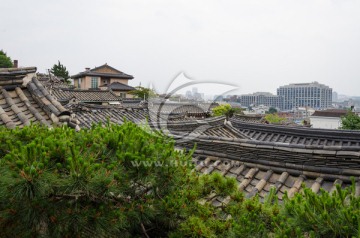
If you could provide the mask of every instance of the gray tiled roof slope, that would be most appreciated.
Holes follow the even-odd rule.
[[[92,124],[100,123],[105,124],[109,121],[116,124],[122,124],[125,119],[131,121],[135,123],[141,123],[145,122],[148,117],[148,113],[146,109],[142,108],[126,108],[115,106],[92,105],[88,104],[80,104],[76,105],[69,105],[79,121],[81,127],[90,128]]]
[[[277,125],[269,125],[254,123],[245,122],[237,120],[232,118],[230,120],[234,128],[246,135],[258,141],[267,142],[276,142],[301,145],[328,146],[360,146],[360,131],[338,130],[323,129],[319,129],[303,127],[292,127]]]
[[[162,113],[174,113],[172,114],[189,112],[194,113],[201,113],[210,112],[210,109],[214,107],[216,105],[212,103],[192,103],[186,102],[188,103],[164,102],[163,103],[157,102],[153,102],[155,103],[150,103],[149,108],[149,110],[156,112],[160,111]]]
[[[326,109],[328,110],[316,111],[312,114],[312,116],[327,117],[338,117],[345,116],[348,112],[348,110],[340,109]]]
[[[213,137],[217,137],[234,138],[243,138],[242,136],[238,134],[226,127],[227,126],[221,125],[223,126],[215,126],[207,128],[208,127],[199,127],[199,128],[194,130],[194,131],[185,132],[177,131],[170,131],[170,135],[177,136],[179,136],[196,135],[194,136],[201,135]]]
[[[40,123],[50,127],[54,123],[66,123],[73,127],[77,127],[76,120],[70,117],[70,111],[66,110],[59,102],[55,100],[37,79],[33,76],[36,71],[36,67],[30,67],[26,68],[4,69],[0,69],[0,81],[2,85],[0,88],[0,125],[4,125],[9,128],[22,127],[31,123],[31,122]]]
[[[108,86],[109,89],[113,90],[126,91],[130,91],[135,90],[137,89],[133,87],[119,82],[114,82],[109,85]]]
[[[74,85],[68,84],[70,83],[65,82],[65,80],[56,76],[52,75],[51,76],[43,74],[37,74],[36,76],[39,81],[44,85],[44,87],[48,89],[49,91],[54,88],[65,89],[73,89],[75,88]]]
[[[237,114],[233,116],[233,119],[235,119],[239,121],[247,122],[258,123],[262,123],[263,116],[259,115],[239,115]]]
[[[117,101],[121,101],[121,98],[116,95],[110,90],[91,90],[93,89],[87,90],[75,89],[74,86],[68,84],[64,82],[53,75],[51,79],[47,78],[42,78],[41,82],[54,98],[61,102],[65,104],[69,102],[71,99],[75,99],[79,102],[104,102]]]
[[[62,101],[68,101],[71,99],[75,98],[77,101],[82,102],[102,102],[117,101],[121,101],[121,98],[117,96],[112,92],[108,90],[91,90],[69,89],[57,89],[55,88],[51,90],[52,94],[57,100]]]
[[[260,142],[247,139],[229,138],[222,138],[210,136],[197,135],[185,141],[179,140],[177,145],[191,150],[196,142],[198,152],[203,154],[216,156],[222,158],[226,158],[238,161],[249,162],[254,163],[272,168],[279,168],[296,173],[303,173],[300,171],[308,171],[317,174],[331,174],[334,176],[360,176],[360,147],[352,146],[354,147],[307,146],[293,145],[278,143]],[[181,138],[175,136],[175,139]]]
[[[286,191],[291,198],[295,193],[303,191],[302,184],[311,189],[314,193],[319,193],[320,189],[324,189],[325,191],[332,192],[336,189],[336,184],[339,184],[343,188],[350,185],[350,176],[341,176],[335,177],[330,174],[330,176],[323,174],[311,174],[304,171],[301,173],[279,168],[280,169],[274,169],[267,166],[257,164],[253,162],[247,162],[221,158],[214,156],[199,154],[195,154],[194,158],[194,162],[196,166],[196,170],[202,173],[208,174],[217,172],[224,176],[235,178],[238,183],[238,189],[244,192],[247,198],[257,195],[263,200],[269,193],[272,187],[275,189],[277,198],[281,201]],[[229,202],[229,198],[220,197],[215,194],[206,199],[216,206],[220,206],[225,203]],[[360,184],[359,179],[356,179],[355,189],[357,196],[360,196]]]
[[[176,136],[182,136],[191,134],[196,136],[197,135],[203,135],[222,138],[239,138],[248,139],[250,138],[235,129],[231,127],[224,124],[225,117],[216,117],[214,118],[208,118],[200,120],[196,120],[174,121],[169,121],[166,123],[166,127],[170,134]]]

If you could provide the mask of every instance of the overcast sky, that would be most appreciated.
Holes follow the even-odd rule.
[[[133,86],[153,84],[157,90],[162,90],[181,72],[196,80],[208,80],[239,85],[239,94],[266,91],[276,94],[276,88],[285,84],[317,81],[328,85],[341,94],[360,95],[360,1],[344,0],[275,1],[271,0],[226,1],[214,0],[199,1],[157,0],[76,0],[8,0],[0,0],[0,49],[4,49],[12,59],[18,59],[21,66],[37,66],[39,72],[44,72],[59,60],[67,67],[71,74],[75,74],[87,67],[99,66],[106,63],[136,78],[129,83]]]

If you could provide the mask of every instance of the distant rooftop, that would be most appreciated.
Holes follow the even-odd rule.
[[[244,94],[240,96],[261,96],[259,95],[268,96],[278,96],[276,95],[275,95],[269,92],[254,92],[256,93],[248,94]]]
[[[312,114],[312,116],[323,117],[338,117],[345,116],[347,114],[348,110],[340,109],[326,109],[328,110],[316,111]]]
[[[98,67],[92,68],[94,69],[86,68],[86,70],[70,77],[74,79],[81,78],[86,76],[103,77],[115,78],[124,79],[133,79],[134,77],[112,67],[105,63],[105,64]]]
[[[329,86],[322,84],[321,84],[316,81],[308,83],[294,83],[282,86],[280,86],[280,88],[289,87],[324,87],[329,88]]]

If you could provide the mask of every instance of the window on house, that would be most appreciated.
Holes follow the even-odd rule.
[[[98,78],[96,77],[92,77],[91,80],[91,88],[98,88]]]
[[[120,93],[120,97],[122,98],[126,98],[126,93]]]

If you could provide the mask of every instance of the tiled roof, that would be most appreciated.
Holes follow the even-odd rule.
[[[135,88],[128,85],[117,82],[114,82],[109,85],[108,84],[108,89],[110,89],[114,91],[129,91],[136,90]]]
[[[348,110],[338,109],[326,109],[328,110],[315,111],[312,115],[312,116],[323,117],[336,117],[340,118],[341,116],[345,116],[347,114]]]
[[[209,113],[214,106],[214,104],[212,103],[186,103],[166,102],[150,102],[148,107],[150,111],[156,112],[160,112],[164,114],[171,114],[176,115],[174,114],[189,113]]]
[[[90,128],[92,124],[100,123],[105,124],[109,121],[112,123],[121,124],[123,123],[125,119],[131,121],[135,123],[144,123],[148,117],[148,113],[146,109],[142,108],[124,108],[121,106],[112,105],[110,106],[99,105],[81,104],[74,105],[69,105],[70,109],[76,116],[80,123],[80,127]]]
[[[239,190],[244,191],[247,197],[251,197],[259,194],[260,198],[264,198],[269,192],[271,187],[275,187],[277,196],[281,200],[286,190],[290,196],[302,190],[301,185],[304,184],[317,193],[322,188],[330,192],[334,191],[336,183],[343,187],[351,185],[351,178],[354,177],[356,182],[356,192],[358,197],[360,194],[360,146],[335,146],[291,145],[285,143],[275,142],[261,142],[254,140],[234,138],[228,137],[208,136],[204,134],[200,135],[196,135],[184,141],[182,135],[178,137],[175,134],[176,143],[178,147],[192,149],[196,142],[195,161],[197,170],[203,173],[208,173],[217,172],[225,176],[237,178]],[[215,205],[222,203],[224,198],[218,197],[214,194],[210,201]]]
[[[240,115],[236,114],[232,117],[235,119],[239,121],[247,122],[258,123],[263,123],[263,116],[261,115]]]
[[[131,75],[129,75],[118,70],[106,64],[103,65],[83,72],[81,72],[79,73],[70,77],[74,79],[79,78],[87,76],[104,77],[118,78],[123,79],[131,79],[135,78]],[[112,70],[117,73],[109,73],[97,72],[97,70],[104,68],[106,67],[112,69]]]
[[[28,125],[32,122],[37,122],[50,127],[54,123],[66,123],[78,129],[77,122],[75,119],[71,118],[70,111],[66,110],[59,102],[55,100],[37,79],[33,77],[36,70],[35,66],[32,68],[6,69],[0,69],[0,81],[3,86],[0,89],[0,125],[6,125],[8,128],[21,127]]]
[[[303,184],[314,192],[319,193],[320,189],[324,189],[325,191],[332,192],[336,190],[336,185],[338,184],[343,188],[351,185],[350,176],[333,176],[332,174],[308,173],[305,171],[288,170],[283,168],[273,168],[269,166],[260,165],[255,162],[247,162],[221,158],[209,155],[195,154],[194,158],[194,162],[196,165],[196,170],[202,173],[208,174],[217,172],[227,177],[231,177],[236,179],[238,183],[238,189],[244,192],[246,197],[251,197],[258,195],[262,201],[269,193],[271,188],[275,188],[276,195],[281,202],[283,196],[286,191],[291,198],[294,194],[303,190],[302,185]],[[215,206],[220,206],[226,204],[230,201],[229,198],[220,197],[215,194],[205,199]],[[360,196],[360,184],[359,180],[356,180],[355,188],[357,196]]]
[[[52,75],[50,79],[50,77],[49,75],[39,74],[37,74],[37,78],[48,90],[55,89],[73,89],[75,88],[74,85],[68,84],[70,83],[65,82],[65,80]]]
[[[360,132],[356,131],[340,130],[323,129],[319,129],[303,127],[293,127],[278,125],[270,125],[254,123],[243,122],[236,119],[231,118],[230,120],[234,128],[253,139],[262,142],[276,142],[290,144],[312,146],[359,146],[360,140]]]
[[[79,102],[106,102],[117,101],[121,101],[121,98],[115,95],[115,94],[108,90],[91,90],[69,89],[63,89],[55,88],[51,90],[51,94],[58,100],[62,102],[64,101],[67,102],[72,99],[74,99]]]
[[[110,90],[100,90],[96,89],[96,90],[89,89],[89,90],[80,89],[76,89],[72,86],[53,76],[52,79],[42,80],[41,82],[47,89],[54,98],[61,102],[66,103],[73,99],[79,102],[102,102],[121,101],[121,98],[116,95]]]

